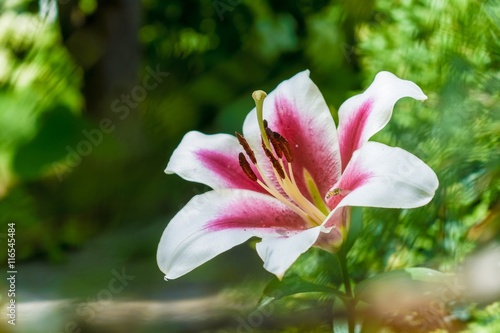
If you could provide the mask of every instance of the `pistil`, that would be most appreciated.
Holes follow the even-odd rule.
[[[263,111],[263,107],[264,99],[265,99],[267,95],[264,91],[260,90],[259,90],[252,92],[252,98],[254,99],[256,107],[257,118],[261,135],[264,143],[266,145],[267,149],[271,150],[268,137],[267,136],[264,124]]]

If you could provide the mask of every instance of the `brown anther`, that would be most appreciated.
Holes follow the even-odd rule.
[[[326,199],[330,199],[333,195],[334,196],[341,194],[342,190],[343,189],[337,188],[336,188],[331,191],[329,191],[326,195]]]
[[[280,148],[288,162],[291,163],[293,160],[293,155],[288,141],[282,136],[278,133],[277,132],[273,132],[273,137],[279,144]]]
[[[266,155],[271,162],[273,166],[274,169],[278,172],[279,176],[283,179],[285,178],[285,174],[283,169],[278,161],[269,149],[263,145],[263,149],[264,149]]]
[[[283,156],[283,151],[282,151],[280,142],[276,139],[275,135],[273,135],[277,132],[273,132],[270,128],[266,128],[266,133],[275,151],[277,157],[280,158]]]
[[[267,120],[264,119],[263,122],[264,128],[267,129],[268,128],[268,124]]]
[[[240,144],[243,148],[245,152],[250,159],[253,164],[257,164],[257,160],[256,160],[254,152],[253,152],[245,138],[240,133],[236,132],[235,133],[235,134]]]
[[[241,151],[239,154],[239,164],[243,171],[249,179],[253,181],[257,181],[257,177],[252,169],[245,156]]]

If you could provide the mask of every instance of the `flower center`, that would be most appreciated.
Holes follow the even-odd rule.
[[[325,209],[326,206],[322,206],[323,211],[301,193],[295,179],[292,164],[294,157],[289,142],[280,134],[272,130],[268,125],[267,121],[263,119],[263,102],[266,95],[263,91],[255,91],[252,96],[255,101],[258,121],[262,143],[262,148],[266,156],[271,163],[275,181],[271,180],[263,171],[256,158],[254,152],[244,137],[236,131],[236,136],[245,153],[239,153],[239,163],[246,176],[251,180],[256,182],[270,194],[282,202],[294,211],[306,221],[311,226],[321,225],[326,218]],[[312,182],[311,194],[315,198],[313,191],[317,189],[310,175],[305,170],[306,179],[309,187]],[[248,161],[247,157],[253,165],[253,168]],[[330,210],[326,208],[326,214]]]

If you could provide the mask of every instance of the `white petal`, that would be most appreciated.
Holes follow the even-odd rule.
[[[242,170],[239,164],[238,154],[244,150],[239,144],[236,138],[227,134],[206,135],[196,131],[191,131],[186,134],[179,145],[173,153],[165,171],[168,175],[174,173],[187,180],[202,183],[207,185],[214,189],[231,188],[248,189],[264,193],[265,191],[256,183],[250,180]]]
[[[300,255],[308,250],[317,240],[322,227],[315,227],[301,232],[295,235],[287,237],[265,237],[261,242],[257,244],[256,248],[259,255],[264,260],[264,268],[281,279],[288,268],[297,260]]]
[[[437,177],[433,170],[417,157],[402,149],[375,142],[368,142],[360,149],[355,152],[340,180],[332,189],[337,188],[341,189],[340,194],[332,196],[328,201],[329,207],[354,206],[363,206],[393,208],[415,208],[426,204],[432,199],[439,184]]]
[[[166,275],[166,279],[174,279],[187,273],[223,252],[246,241],[251,237],[290,236],[307,228],[306,223],[297,215],[282,203],[270,196],[246,190],[219,190],[208,192],[194,197],[170,222],[167,226],[160,241],[157,254],[157,261],[160,268]]]
[[[394,105],[400,99],[404,97],[411,97],[418,100],[424,100],[428,98],[417,85],[410,81],[400,79],[392,73],[386,72],[380,72],[376,76],[373,82],[365,92],[350,98],[342,104],[339,110],[339,126],[338,131],[343,170],[346,167],[354,151],[363,145],[372,136],[383,128],[391,118]]]

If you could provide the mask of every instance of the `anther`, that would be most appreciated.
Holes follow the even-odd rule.
[[[293,160],[293,155],[288,141],[282,136],[278,133],[277,132],[273,132],[273,137],[279,144],[280,148],[288,162],[291,163]]]
[[[263,148],[267,157],[268,157],[272,164],[274,169],[278,172],[279,176],[283,179],[285,178],[285,174],[283,169],[278,161],[274,156],[270,150],[266,148],[264,144],[263,147]]]
[[[276,138],[274,134],[277,132],[273,132],[270,128],[266,127],[266,133],[276,153],[276,155],[279,159],[280,158],[283,156],[283,151],[282,151],[280,142]]]
[[[337,188],[336,188],[331,191],[329,191],[326,195],[326,199],[330,199],[333,195],[334,196],[341,194],[342,190],[343,189]]]
[[[245,152],[250,159],[253,164],[257,164],[257,160],[256,160],[254,152],[253,152],[245,138],[239,133],[237,132],[235,132],[235,134],[240,144],[243,148],[245,151]]]
[[[249,179],[253,181],[257,181],[257,177],[253,171],[244,154],[240,152],[239,155],[239,164],[243,171]]]

